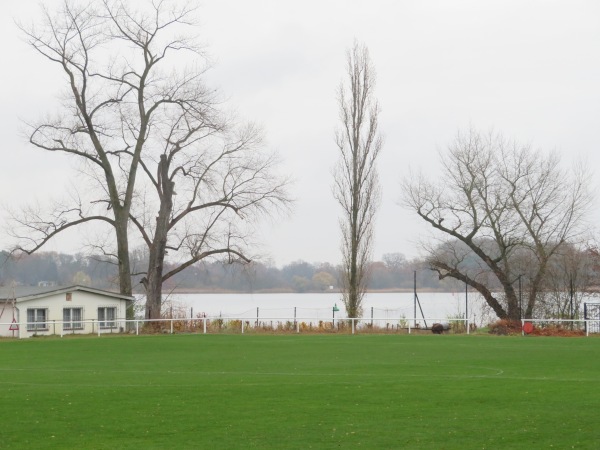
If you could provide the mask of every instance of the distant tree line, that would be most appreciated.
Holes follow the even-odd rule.
[[[254,261],[248,264],[229,263],[225,261],[199,262],[172,277],[165,285],[165,294],[172,290],[252,292],[315,292],[338,291],[340,287],[339,276],[341,267],[328,263],[312,263],[299,260],[279,268],[269,263]],[[118,290],[118,267],[105,257],[99,255],[67,254],[52,252],[42,252],[16,257],[7,252],[0,252],[0,284],[5,287],[15,285],[35,286],[80,284],[101,289]],[[408,260],[400,252],[383,255],[382,260],[369,264],[370,277],[369,290],[385,290],[412,289],[416,272],[418,289],[452,290],[461,289],[450,280],[439,280],[436,273],[426,268],[424,261],[419,259]],[[145,267],[148,259],[144,252],[133,252],[131,257],[132,267]],[[140,276],[134,276],[134,288],[141,293]]]

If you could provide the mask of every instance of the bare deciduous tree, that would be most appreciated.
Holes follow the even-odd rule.
[[[338,97],[341,126],[336,133],[336,142],[340,156],[334,172],[334,196],[342,208],[343,214],[341,220],[343,266],[341,276],[341,283],[345,307],[350,317],[359,317],[362,313],[362,302],[367,284],[367,271],[372,249],[374,217],[380,201],[380,192],[376,165],[376,161],[382,147],[382,140],[378,132],[379,106],[374,96],[375,72],[366,47],[357,43],[347,52],[347,80],[340,85]]]
[[[129,249],[131,226],[138,231],[147,249],[149,264],[142,282],[147,294],[146,318],[158,318],[160,313],[162,282],[192,264],[207,257],[221,254],[248,262],[244,245],[250,234],[251,219],[273,207],[287,204],[285,190],[286,180],[275,176],[276,157],[264,152],[260,131],[250,125],[243,127],[236,126],[221,112],[215,91],[206,87],[203,81],[205,62],[193,36],[184,34],[193,26],[192,9],[169,1],[147,2],[139,10],[124,1],[98,0],[85,7],[74,6],[67,2],[59,13],[52,15],[46,10],[42,29],[21,27],[30,43],[37,51],[64,71],[68,85],[63,117],[32,126],[30,138],[32,144],[44,150],[62,152],[75,156],[87,163],[86,171],[97,190],[78,193],[48,214],[33,207],[15,220],[26,230],[19,234],[24,244],[19,247],[29,253],[37,250],[56,235],[83,223],[100,220],[108,223],[115,229],[121,293],[132,293],[130,254]],[[168,273],[162,273],[168,250],[177,263]]]
[[[260,130],[250,125],[236,129],[225,123],[207,125],[190,119],[182,108],[181,120],[171,124],[165,135],[164,150],[154,159],[142,159],[141,164],[150,188],[146,193],[146,207],[132,210],[132,220],[148,248],[149,260],[147,270],[142,282],[146,292],[146,319],[160,318],[163,282],[198,261],[221,255],[232,261],[250,262],[247,240],[251,232],[252,220],[258,216],[286,206],[288,199],[286,192],[287,179],[275,176],[277,160],[274,154],[265,153]],[[165,274],[163,269],[167,251],[171,269]],[[158,210],[153,215],[152,207]]]
[[[41,55],[59,67],[65,75],[66,88],[61,116],[31,126],[30,142],[40,149],[68,154],[87,164],[93,178],[100,182],[100,191],[96,197],[62,205],[49,214],[34,209],[16,219],[26,230],[14,234],[24,239],[18,248],[29,253],[37,250],[59,233],[86,222],[97,220],[108,222],[115,229],[120,288],[121,293],[130,295],[132,291],[128,231],[130,213],[134,199],[137,173],[147,145],[152,145],[157,130],[155,113],[166,104],[180,104],[200,115],[211,105],[213,96],[202,85],[198,70],[174,72],[174,68],[179,64],[177,53],[199,54],[192,38],[184,36],[182,29],[190,25],[191,10],[188,6],[178,7],[168,2],[145,3],[145,9],[135,10],[122,1],[99,0],[79,6],[66,1],[56,14],[44,9],[44,19],[40,26],[20,27],[30,45]]]
[[[429,267],[438,272],[440,278],[451,277],[467,283],[479,291],[498,317],[512,319],[532,316],[550,261],[564,244],[580,239],[584,216],[590,205],[587,175],[581,170],[571,174],[561,168],[559,158],[554,154],[546,154],[504,139],[501,135],[491,133],[486,136],[471,129],[467,134],[460,134],[442,157],[443,175],[438,182],[431,182],[421,175],[405,180],[403,184],[403,203],[439,232],[441,244],[426,244]],[[516,282],[521,282],[525,297],[523,305],[518,293]]]

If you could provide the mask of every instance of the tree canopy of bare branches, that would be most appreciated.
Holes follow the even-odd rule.
[[[161,127],[156,126],[166,119],[161,112],[168,105],[179,104],[197,116],[203,116],[213,103],[212,95],[204,87],[198,70],[176,71],[180,52],[199,54],[192,37],[184,37],[184,29],[190,26],[192,10],[186,6],[178,7],[169,2],[146,3],[142,9],[135,9],[124,1],[99,0],[79,4],[66,1],[60,10],[53,12],[44,8],[42,23],[30,26],[20,26],[29,44],[43,57],[64,73],[66,86],[60,115],[31,125],[29,141],[35,146],[46,151],[65,153],[79,159],[100,188],[92,195],[82,186],[79,202],[54,205],[50,215],[38,210],[32,210],[16,219],[25,230],[16,234],[27,239],[20,248],[27,252],[34,252],[58,234],[74,226],[94,220],[105,220],[115,229],[121,294],[132,293],[128,232],[130,211],[134,200],[136,179],[140,161]]]
[[[119,0],[94,0],[79,4],[66,1],[58,12],[45,11],[42,24],[21,28],[29,44],[43,57],[64,72],[66,89],[60,116],[30,125],[29,141],[35,146],[46,151],[66,153],[81,162],[90,184],[79,180],[77,192],[47,211],[31,207],[15,218],[18,224],[15,234],[20,240],[19,249],[29,253],[36,251],[58,234],[84,223],[101,220],[114,228],[121,293],[131,294],[130,232],[137,229],[150,254],[150,265],[142,282],[149,296],[147,317],[159,317],[161,283],[174,273],[161,273],[167,249],[175,253],[187,248],[187,258],[182,257],[179,271],[205,257],[221,253],[247,260],[241,245],[249,235],[248,227],[239,226],[239,219],[266,212],[271,205],[283,206],[287,200],[284,190],[286,181],[275,176],[276,157],[265,153],[260,130],[252,125],[238,126],[222,112],[215,90],[206,87],[203,77],[207,64],[194,35],[194,10],[188,2],[165,1],[136,3]]]
[[[585,216],[590,206],[589,180],[584,170],[575,169],[572,173],[562,168],[557,155],[542,152],[506,139],[495,133],[484,134],[471,130],[464,134],[460,134],[441,157],[443,170],[442,178],[434,182],[421,175],[414,176],[403,181],[403,204],[413,211],[436,231],[440,240],[425,244],[430,268],[438,272],[440,278],[451,277],[462,281],[479,291],[499,318],[517,319],[531,317],[544,284],[552,258],[557,256],[566,243],[581,242]],[[519,298],[517,281],[521,281],[525,299]]]
[[[148,249],[148,268],[142,282],[147,295],[146,318],[151,319],[160,317],[162,285],[165,281],[191,265],[205,258],[223,256],[229,261],[250,262],[248,237],[252,234],[253,219],[286,207],[289,201],[286,192],[287,179],[276,175],[278,163],[276,155],[265,151],[261,131],[253,125],[235,126],[223,123],[218,127],[191,127],[182,110],[182,121],[174,123],[166,135],[163,150],[156,160],[142,160],[141,164],[149,190],[145,191],[145,203],[132,211],[132,220]],[[172,268],[165,274],[163,268],[167,251]]]
[[[362,301],[367,285],[367,270],[372,250],[374,217],[380,202],[380,193],[376,163],[377,158],[382,148],[382,139],[378,131],[379,106],[374,96],[375,70],[371,62],[368,50],[365,46],[357,43],[347,52],[347,81],[341,83],[338,94],[339,110],[341,125],[336,134],[336,142],[339,152],[339,161],[334,171],[333,195],[343,210],[340,225],[342,236],[342,245],[343,267],[341,275],[341,284],[344,304],[349,317],[359,317],[362,313]]]

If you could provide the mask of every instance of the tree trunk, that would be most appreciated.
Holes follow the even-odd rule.
[[[117,255],[118,263],[119,285],[119,292],[124,295],[132,296],[132,283],[127,231],[128,225],[128,221],[123,219],[117,220],[115,215],[115,226],[117,241]],[[126,319],[130,320],[134,318],[133,302],[130,303],[126,311]]]
[[[158,178],[160,197],[160,206],[158,215],[156,219],[156,227],[150,250],[147,277],[143,280],[143,284],[146,291],[146,310],[145,315],[146,319],[161,319],[162,291],[164,260],[166,255],[167,239],[169,229],[170,217],[172,212],[173,204],[174,183],[168,178],[168,161],[165,155],[161,155],[161,159],[158,169]]]
[[[119,291],[121,294],[131,296],[132,294],[132,287],[128,241],[127,229],[128,227],[128,220],[115,214],[115,226],[117,241],[118,272],[119,274]]]
[[[164,260],[166,253],[167,236],[168,214],[166,221],[163,214],[163,208],[161,208],[157,221],[157,226],[150,250],[147,275],[142,282],[146,293],[146,302],[145,319],[161,319],[162,294],[162,283]]]

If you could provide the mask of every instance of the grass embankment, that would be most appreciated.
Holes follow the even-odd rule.
[[[600,340],[472,336],[324,336],[176,335],[133,337],[84,337],[0,341],[0,391],[3,397],[0,412],[0,448],[80,448],[84,449],[221,448],[300,449],[361,448],[599,448],[598,405],[600,401]]]

